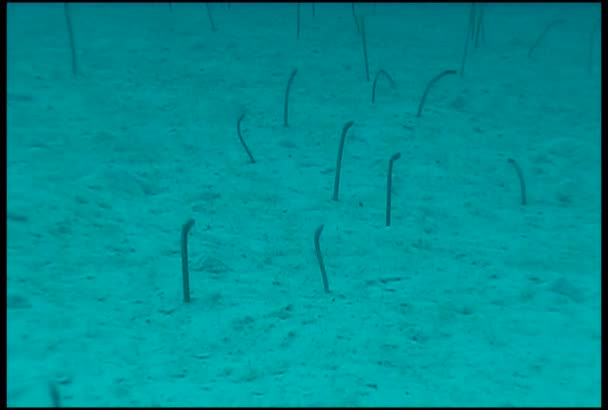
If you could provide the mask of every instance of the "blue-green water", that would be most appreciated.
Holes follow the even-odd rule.
[[[600,405],[600,225],[601,217],[600,90],[600,4],[476,4],[387,4],[315,3],[295,4],[69,4],[52,4],[9,4],[7,11],[7,393],[9,406],[594,406]],[[196,222],[187,235],[190,303],[183,302],[182,226],[190,217]],[[325,292],[313,236],[323,224],[318,240],[330,292]],[[398,153],[392,167],[390,228],[386,224],[389,159]],[[346,133],[340,170],[336,161],[343,127],[353,121]],[[446,70],[454,71],[432,83],[421,105],[428,83]],[[296,68],[291,83],[285,115],[286,84]]]

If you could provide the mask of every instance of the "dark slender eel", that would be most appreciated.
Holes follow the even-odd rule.
[[[190,219],[182,226],[181,237],[181,255],[182,263],[183,285],[183,290],[184,302],[190,302],[189,272],[188,263],[188,233],[189,231],[195,223],[194,219]]]
[[[370,80],[369,70],[368,59],[367,51],[366,38],[364,21],[364,17],[362,15],[361,17],[361,21],[360,25],[362,40],[362,45],[364,57],[364,61],[366,74],[366,81],[369,82]]]
[[[469,24],[469,31],[471,38],[471,40],[473,40],[475,36],[475,26],[474,21],[477,14],[476,12],[476,8],[477,4],[474,2],[472,2],[471,5],[470,17]]]
[[[401,153],[396,153],[390,158],[389,163],[387,182],[387,190],[386,213],[386,227],[390,226],[391,220],[391,206],[392,200],[391,202],[392,194],[392,173],[393,165],[394,161],[401,157]]]
[[[374,80],[372,89],[372,93],[371,102],[374,103],[375,101],[376,87],[378,79],[381,74],[385,76],[389,81],[391,85],[391,87],[395,87],[395,83],[392,78],[385,70],[381,69],[377,73]]]
[[[346,135],[349,129],[354,123],[354,121],[349,121],[344,125],[341,136],[337,159],[336,170],[334,185],[333,200],[338,202],[338,196],[340,180],[341,166]]]
[[[555,25],[558,24],[562,24],[566,22],[566,20],[562,19],[557,19],[548,24],[546,27],[529,50],[528,55],[529,60],[532,56],[533,51],[535,50],[542,41],[546,35],[549,30]]]
[[[314,237],[314,242],[316,251],[316,255],[318,260],[322,276],[324,287],[325,292],[328,293],[330,292],[329,288],[327,275],[320,248],[320,244],[319,242],[320,236],[324,227],[323,223],[316,229]]]
[[[417,115],[417,117],[420,117],[424,104],[426,98],[428,93],[431,88],[438,80],[447,75],[456,74],[457,74],[457,71],[453,70],[446,70],[441,73],[435,77],[428,83],[423,95],[419,104]]]
[[[483,22],[484,12],[484,5],[486,4],[481,3],[479,6],[479,12],[477,18],[477,23],[475,33],[475,43],[473,47],[478,48],[480,36],[480,34],[482,35],[482,39],[485,44],[485,34]]]
[[[285,94],[284,105],[284,126],[288,128],[288,117],[289,97],[290,91],[293,80],[298,71],[296,67],[292,72],[288,80]]]
[[[60,408],[61,406],[61,400],[59,391],[57,386],[57,382],[51,381],[49,383],[49,390],[51,398],[52,406],[50,407],[56,408]]]
[[[77,60],[76,56],[75,43],[73,31],[70,15],[69,8],[69,4],[64,2],[64,10],[66,21],[69,38],[71,52],[72,62],[72,70],[74,75],[76,75],[78,71],[77,68]]]
[[[250,159],[250,163],[255,163],[255,160],[250,151],[242,136],[240,128],[240,124],[244,118],[245,114],[244,112],[239,118],[237,121],[237,131],[240,141],[247,153]]]
[[[464,70],[466,59],[468,52],[469,41],[474,38],[475,17],[476,5],[475,3],[471,3],[471,7],[469,19],[468,29],[465,38],[465,43],[461,65],[460,76],[462,77],[464,73]]]
[[[209,21],[210,21],[211,28],[214,33],[216,31],[216,27],[213,20],[211,12],[209,3],[206,3],[206,7]]]
[[[359,23],[355,10],[355,3],[351,3],[352,14],[356,25],[357,33],[360,33],[361,30],[360,29]]]
[[[508,158],[508,162],[512,164],[516,171],[520,183],[521,197],[522,205],[526,205],[527,201],[526,196],[526,188],[522,170],[521,169],[517,162],[513,159],[512,158]]]
[[[297,4],[297,39],[301,38],[300,37],[300,22],[301,8],[301,4],[299,1]]]

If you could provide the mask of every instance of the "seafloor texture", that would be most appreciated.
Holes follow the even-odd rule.
[[[471,4],[321,4],[301,4],[298,39],[297,4],[71,4],[67,10],[74,39],[75,76],[64,4],[11,4],[8,8],[8,213],[7,393],[9,406],[594,406],[600,405],[600,64],[599,5],[489,4],[475,8],[470,31]],[[191,303],[183,303],[180,228],[190,217],[196,221],[188,236]],[[340,135],[346,122],[355,121],[346,134],[338,201],[332,200]],[[388,159],[400,152],[393,166],[391,227],[385,226]],[[331,293],[325,294],[313,238],[322,223],[320,245]],[[458,72],[441,78],[430,88],[419,117],[418,108],[428,82],[447,69]],[[288,127],[284,127],[284,99],[288,79],[296,67],[289,95]],[[382,68],[395,82],[379,76],[374,104],[371,99],[373,79]],[[365,31],[370,81],[366,80],[361,31]],[[240,115],[241,134],[256,161],[252,164],[236,133]],[[526,204],[522,202],[516,163],[526,183]],[[461,72],[466,37],[468,57]]]

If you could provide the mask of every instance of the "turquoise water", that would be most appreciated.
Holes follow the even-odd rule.
[[[69,4],[9,4],[7,11],[7,393],[9,406],[594,406],[600,405],[600,223],[601,219],[600,88],[600,8],[598,4],[482,4],[335,4],[272,4]],[[339,170],[337,159],[343,128],[347,126]],[[329,293],[325,291],[318,255],[323,259]],[[184,302],[184,273],[189,279],[189,302]],[[196,222],[187,233],[181,229],[191,217]],[[390,193],[391,217],[387,227],[387,202]]]

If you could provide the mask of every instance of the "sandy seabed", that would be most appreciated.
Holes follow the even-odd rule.
[[[464,74],[460,75],[470,5],[356,4],[354,13],[364,17],[371,81],[366,81],[362,47],[350,4],[327,4],[302,4],[299,40],[296,35],[296,4],[209,4],[216,30],[212,30],[204,4],[70,5],[79,75],[73,76],[64,8],[61,4],[13,4],[8,7],[7,181],[8,211],[7,390],[9,406],[50,406],[52,385],[62,406],[595,406],[600,405],[600,247],[601,193],[599,32],[590,40],[600,5],[487,4],[484,16],[484,43],[470,44]],[[182,303],[180,228],[189,217],[197,221],[189,234],[191,304]],[[342,165],[339,201],[332,201],[337,151],[343,124],[355,121],[347,136]],[[402,155],[393,165],[392,226],[384,226],[388,160],[395,152]],[[324,223],[320,243],[332,293],[325,294],[313,242],[314,230]],[[420,118],[415,115],[426,84],[443,70],[459,71],[438,81],[430,91]],[[297,68],[289,98],[289,128],[282,125],[286,79]],[[509,158],[520,164],[527,187],[527,203],[522,206],[518,178]],[[245,112],[240,130],[257,162],[251,164],[237,137],[236,121]],[[379,78],[375,104],[370,103],[373,77],[383,68],[396,83]],[[549,30],[529,58],[529,50],[549,22],[564,19]]]

